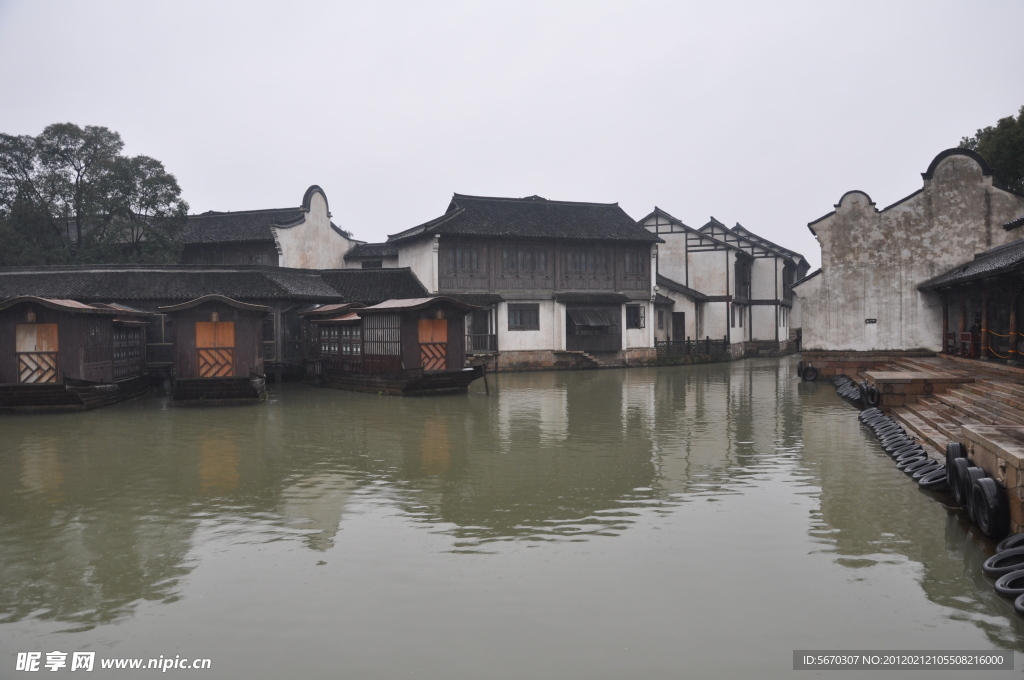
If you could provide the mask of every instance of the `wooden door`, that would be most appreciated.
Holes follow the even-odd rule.
[[[686,340],[685,323],[685,312],[672,312],[672,341],[682,341]]]
[[[196,322],[197,376],[203,378],[230,377],[235,375],[234,359],[235,355],[235,335],[234,322]]]
[[[18,373],[20,383],[56,383],[59,345],[57,324],[16,324],[15,330]]]
[[[418,329],[420,349],[421,365],[424,371],[447,370],[447,319],[421,319],[418,323]]]

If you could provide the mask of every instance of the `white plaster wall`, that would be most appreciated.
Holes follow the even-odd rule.
[[[782,291],[781,285],[776,289],[780,276],[776,271],[777,258],[756,258],[752,267],[751,299],[780,299]],[[781,271],[781,262],[778,267]]]
[[[326,198],[319,192],[314,192],[310,201],[310,208],[303,223],[292,227],[273,229],[281,252],[279,262],[281,267],[313,269],[336,269],[345,267],[344,256],[355,244],[331,227]]]
[[[704,323],[701,331],[700,338],[704,338],[709,336],[713,339],[720,339],[726,337],[729,323],[729,319],[727,303],[723,302],[706,302],[704,305]]]
[[[812,225],[822,249],[822,274],[798,288],[803,304],[803,348],[813,350],[941,349],[941,307],[937,294],[921,294],[916,287],[926,280],[972,258],[976,254],[1021,237],[1021,232],[1007,232],[1000,226],[1024,212],[1024,199],[993,187],[990,177],[984,177],[978,164],[969,156],[951,155],[940,161],[931,180],[925,180],[923,191],[880,213],[862,191],[847,192],[831,214]],[[869,318],[877,319],[877,324],[864,323]]]
[[[724,295],[732,293],[733,276],[731,269],[734,259],[734,251],[728,250],[721,251],[690,252],[690,287],[706,295]]]
[[[398,267],[409,267],[427,290],[435,295],[438,290],[438,261],[437,252],[438,240],[433,237],[428,237],[400,242],[398,248]]]
[[[789,329],[795,329],[802,328],[802,318],[803,302],[800,296],[795,294],[795,290],[791,300],[792,306],[789,321]],[[815,279],[813,279],[807,283],[812,283]]]
[[[539,331],[509,331],[508,326],[508,302],[500,302],[497,307],[498,351],[564,350],[564,330],[565,306],[550,299],[545,300],[515,300],[512,304],[538,304],[539,312]]]
[[[627,349],[636,348],[653,348],[654,332],[656,325],[656,314],[652,303],[646,303],[639,303],[644,307],[645,321],[645,327],[638,329],[626,328],[626,318],[625,305],[623,305],[621,316],[621,324],[620,328],[624,329],[623,347]],[[636,304],[634,301],[629,304]]]
[[[382,263],[382,268],[396,268],[400,266],[398,257],[393,257],[391,258],[365,258],[368,259],[381,259]],[[346,260],[344,268],[351,269],[362,269],[362,260]]]
[[[773,305],[752,305],[750,314],[752,323],[749,338],[751,340],[766,340],[774,341],[776,337],[777,322],[776,321],[776,307]],[[783,339],[781,335],[779,339]]]
[[[666,242],[657,245],[658,259],[658,273],[679,283],[687,285],[687,274],[686,269],[687,265],[686,246],[687,232],[678,232],[676,233],[665,233],[657,234]]]

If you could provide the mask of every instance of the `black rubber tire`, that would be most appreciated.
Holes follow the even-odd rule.
[[[890,446],[898,442],[907,441],[912,441],[909,433],[896,431],[896,432],[889,433],[882,437],[878,437],[879,444],[885,447]]]
[[[905,433],[905,430],[897,424],[893,423],[884,425],[875,429],[876,438],[882,439],[889,435],[899,433]]]
[[[1024,568],[1001,575],[993,585],[995,592],[1001,596],[1014,599],[1024,595]]]
[[[893,453],[897,450],[913,444],[913,440],[905,436],[898,439],[893,440],[887,443],[883,444],[883,449],[891,455]]]
[[[975,520],[979,527],[985,535],[991,538],[997,538],[1005,535],[1009,527],[1009,510],[1004,489],[997,481],[989,477],[984,477],[976,480],[972,488],[973,504],[976,515]]]
[[[1016,599],[1013,604],[1015,612],[1019,615],[1024,616],[1024,595]]]
[[[929,459],[929,464],[919,467],[915,467],[912,471],[908,470],[904,470],[905,473],[909,473],[912,479],[917,482],[926,475],[944,467],[941,463],[933,459]]]
[[[967,496],[963,486],[962,481],[966,475],[966,471],[970,466],[970,462],[965,458],[955,458],[952,465],[948,470],[947,478],[949,482],[950,487],[953,492],[956,503],[962,507],[967,507]]]
[[[892,419],[884,413],[877,413],[864,418],[865,424],[872,426],[879,422]]]
[[[1010,536],[999,543],[996,548],[996,552],[1000,552],[1017,547],[1024,547],[1024,531]]]
[[[871,407],[875,407],[879,405],[880,401],[880,394],[875,386],[868,384],[864,390],[864,403]]]
[[[920,470],[933,468],[938,466],[938,462],[931,459],[926,456],[922,461],[918,461],[902,468],[902,471],[906,474],[911,475]]]
[[[967,469],[965,477],[963,481],[968,513],[972,521],[977,522],[976,507],[974,501],[975,499],[973,491],[975,483],[979,480],[987,476],[984,470],[979,467],[972,466]]]
[[[805,366],[801,375],[801,376],[804,381],[815,381],[818,377],[819,374],[817,369],[812,366]]]
[[[928,460],[927,456],[923,455],[907,457],[900,461],[896,463],[896,468],[901,471],[905,471],[907,467],[914,464],[919,462]]]
[[[918,485],[923,488],[935,491],[939,491],[947,488],[947,484],[946,471],[944,466],[940,466],[927,474],[917,479]]]
[[[923,447],[917,443],[912,443],[895,450],[890,454],[893,459],[899,459],[900,457],[910,453],[925,453]]]
[[[1010,549],[996,554],[988,558],[984,563],[982,567],[983,573],[989,577],[996,578],[1004,574],[1024,568],[1024,547]]]
[[[862,422],[867,420],[872,417],[878,415],[882,415],[882,413],[879,409],[875,408],[869,408],[862,411],[861,412],[858,417]]]
[[[899,439],[909,439],[911,435],[904,430],[900,429],[886,434],[880,437],[879,438],[879,442],[884,445],[891,443]]]
[[[947,483],[952,489],[954,481],[952,477],[954,470],[953,461],[957,458],[966,458],[966,449],[962,443],[954,441],[947,442],[945,457],[946,459],[947,479]]]
[[[901,454],[893,458],[896,463],[899,464],[911,458],[928,458],[927,453],[922,448],[918,447]]]

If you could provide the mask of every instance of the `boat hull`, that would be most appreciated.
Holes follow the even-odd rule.
[[[10,384],[0,385],[0,411],[25,413],[68,412],[89,410],[117,403],[146,393],[149,388],[147,376],[137,376],[126,380],[110,383],[100,383],[66,378],[65,383],[26,384]]]
[[[434,372],[412,371],[401,373],[390,373],[370,374],[328,370],[318,376],[312,382],[322,387],[397,396],[423,396],[465,393],[472,382],[483,375],[483,369],[480,365],[456,371],[438,371]]]

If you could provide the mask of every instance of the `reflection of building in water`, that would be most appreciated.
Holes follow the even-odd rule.
[[[421,443],[422,472],[432,475],[440,475],[447,471],[451,463],[450,441],[446,421],[430,420],[425,423]]]
[[[336,473],[326,473],[305,478],[300,482],[283,489],[280,513],[291,520],[290,525],[310,532],[307,537],[308,544],[313,550],[325,551],[334,546],[333,539],[339,529],[343,510],[356,487],[356,483],[351,477]]]
[[[51,438],[40,438],[30,442],[22,449],[20,457],[21,465],[21,472],[18,479],[23,489],[34,493],[49,502],[57,502],[63,498],[63,489],[65,480],[64,467],[57,450],[57,443]]]
[[[526,437],[548,443],[562,441],[568,436],[568,402],[566,388],[558,379],[558,374],[553,372],[532,374],[529,381],[521,382],[526,385],[518,388],[503,383],[496,393],[498,404],[498,440],[503,451],[507,452],[512,445]]]
[[[637,424],[647,433],[651,433],[655,427],[655,383],[652,379],[653,374],[649,371],[634,371],[622,376],[621,385],[621,426],[624,433],[631,424]]]
[[[969,535],[970,524],[947,506],[944,496],[925,492],[896,470],[869,430],[859,423],[856,410],[839,403],[831,383],[798,383],[798,390],[803,406],[803,442],[801,471],[811,476],[807,487],[820,487],[818,510],[812,514],[809,534],[826,550],[834,551],[837,564],[857,571],[850,574],[870,579],[874,569],[885,569],[887,565],[903,565],[905,572],[912,570],[926,598],[944,608],[949,618],[972,621],[998,648],[1024,651],[1024,624],[995,594],[979,568],[987,555],[982,538]],[[991,616],[992,611],[1006,610],[1007,619]]]
[[[232,492],[237,488],[239,481],[239,454],[237,444],[231,439],[217,439],[215,440],[203,440],[200,445],[200,458],[198,466],[198,471],[201,491],[210,494],[216,494]]]

